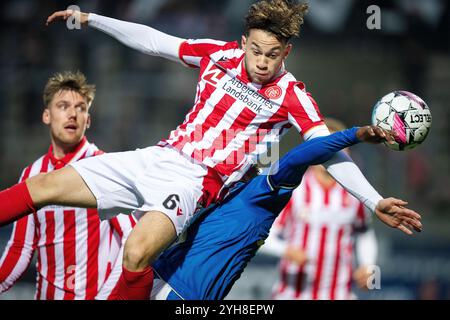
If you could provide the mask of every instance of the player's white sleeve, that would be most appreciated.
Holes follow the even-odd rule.
[[[376,237],[374,230],[370,228],[363,232],[357,232],[355,235],[356,239],[355,240],[357,262],[358,266],[368,266],[375,265],[376,263],[378,247]]]
[[[281,258],[285,255],[288,246],[288,242],[283,238],[279,235],[281,235],[280,229],[279,231],[276,226],[272,227],[268,237],[265,241],[265,243],[260,247],[259,252],[265,254]]]
[[[371,185],[354,162],[343,150],[334,155],[331,159],[322,164],[338,183],[339,183],[349,192],[364,204],[373,213],[379,201],[383,198]],[[317,137],[329,135],[328,131],[322,129],[314,132],[304,139],[309,140]]]
[[[178,37],[171,36],[147,26],[143,25],[119,20],[91,13],[88,14],[88,25],[105,33],[115,38],[127,46],[133,48],[146,54],[163,57],[174,61],[178,61],[181,63],[179,56],[179,46],[186,40]]]

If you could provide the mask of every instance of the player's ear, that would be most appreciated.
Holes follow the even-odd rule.
[[[91,117],[89,113],[88,115],[86,129],[89,129],[91,125]]]
[[[51,120],[50,113],[48,108],[45,108],[42,115],[42,122],[47,125],[49,125]]]
[[[284,51],[284,55],[283,59],[286,59],[290,53],[292,49],[292,44],[290,43],[289,42],[286,46],[285,50]]]
[[[241,40],[241,46],[242,50],[246,51],[245,50],[246,44],[247,43],[247,39],[245,35],[242,35]]]

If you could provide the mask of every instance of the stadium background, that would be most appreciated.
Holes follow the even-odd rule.
[[[287,69],[304,82],[317,101],[323,114],[341,119],[349,126],[369,124],[373,103],[386,93],[399,89],[411,91],[422,97],[432,109],[433,127],[425,144],[410,152],[393,152],[382,146],[358,146],[352,149],[353,158],[376,188],[384,195],[400,197],[409,200],[410,206],[423,214],[424,232],[413,237],[388,229],[375,219],[374,223],[379,245],[378,265],[381,269],[381,289],[360,294],[363,299],[450,299],[450,190],[449,186],[450,138],[448,102],[450,98],[450,0],[394,0],[388,1],[310,0],[311,9],[299,39],[294,40],[294,49],[287,63]],[[107,152],[129,150],[154,144],[183,120],[193,101],[197,72],[159,58],[149,57],[125,47],[104,34],[94,30],[68,31],[62,22],[45,27],[45,19],[52,12],[74,4],[85,11],[150,25],[167,33],[186,38],[211,38],[231,41],[240,39],[244,16],[251,0],[216,1],[200,0],[117,0],[56,1],[44,0],[5,0],[0,3],[0,72],[1,76],[0,97],[0,188],[5,188],[16,182],[22,169],[46,151],[49,143],[47,128],[41,122],[43,85],[52,73],[66,69],[81,70],[98,89],[92,112],[93,126],[87,133],[87,137]],[[270,297],[270,287],[277,277],[276,260],[258,254],[248,267],[228,297],[232,299],[266,299]],[[35,271],[33,264],[16,287],[0,299],[31,299],[34,292]],[[381,9],[381,30],[368,30],[366,7],[377,3]],[[281,142],[280,149],[283,153],[299,141],[294,129]],[[12,228],[0,228],[0,251],[4,247]]]

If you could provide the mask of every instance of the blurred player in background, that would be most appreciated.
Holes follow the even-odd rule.
[[[265,153],[269,144],[278,141],[287,128],[294,126],[306,140],[329,134],[316,103],[303,84],[284,68],[284,62],[293,48],[289,40],[299,34],[308,5],[282,0],[265,0],[252,5],[246,18],[246,29],[241,41],[242,50],[237,43],[208,40],[187,40],[165,34],[149,27],[100,16],[67,10],[56,12],[48,18],[47,23],[75,16],[81,24],[99,29],[115,37],[127,45],[146,53],[177,61],[200,70],[195,103],[184,122],[157,146],[134,151],[110,154],[83,160],[49,174],[32,178],[0,193],[0,226],[50,203],[66,204],[110,210],[134,209],[142,217],[128,238],[124,251],[124,270],[120,281],[123,295],[117,297],[125,299],[147,298],[149,293],[143,286],[153,281],[153,272],[150,265],[162,251],[170,245],[189,223],[197,210],[220,200],[225,191],[250,171],[260,155]],[[340,152],[326,164],[327,170],[373,212],[383,199],[372,187],[349,157]]]
[[[110,226],[108,221],[101,222],[96,209],[88,209],[66,206],[52,206],[43,207],[32,215],[26,216],[15,222],[10,239],[0,260],[0,293],[7,291],[23,274],[29,266],[35,251],[37,251],[37,282],[35,298],[41,300],[66,299],[93,299],[110,272],[109,249]],[[47,153],[23,170],[20,181],[24,181],[30,177],[62,168],[76,161],[104,153],[88,141],[85,134],[91,123],[89,111],[95,95],[95,86],[87,83],[85,76],[81,73],[64,72],[55,74],[48,80],[43,93],[44,107],[42,118],[43,123],[49,127],[51,143]]]
[[[264,242],[274,221],[289,200],[294,189],[301,181],[303,175],[308,166],[326,161],[336,152],[361,141],[368,142],[379,142],[385,139],[393,139],[383,135],[381,128],[369,127],[348,129],[328,136],[308,141],[294,148],[280,160],[277,174],[269,176],[261,175],[246,183],[239,183],[221,203],[210,207],[197,215],[197,219],[184,233],[181,241],[172,247],[165,250],[153,265],[156,274],[151,299],[160,300],[211,300],[224,299],[258,249]],[[116,292],[115,287],[122,271],[121,262],[121,252],[110,276],[96,299],[114,299]],[[376,212],[378,218],[389,225],[397,219],[395,213],[405,209],[400,207],[405,204],[402,200],[390,198],[382,201],[392,213],[388,215],[378,210]],[[123,246],[131,228],[123,228],[123,224],[115,229],[114,247]],[[225,230],[223,225],[224,221],[228,222]]]
[[[360,288],[367,288],[368,279],[371,274],[369,267],[375,265],[376,261],[377,246],[375,234],[370,225],[370,213],[365,210],[363,204],[345,190],[320,165],[311,167],[306,173],[301,184],[293,193],[291,200],[275,222],[267,241],[260,251],[281,257],[279,282],[274,286],[273,299],[300,299],[304,300],[331,299],[349,299],[353,298],[351,290],[352,278]],[[333,119],[324,119],[331,132],[345,130],[344,126],[340,121]],[[356,240],[357,266],[354,274],[352,266],[354,259],[353,248]]]

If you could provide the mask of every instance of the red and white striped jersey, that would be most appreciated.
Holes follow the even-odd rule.
[[[169,144],[219,173],[226,185],[240,179],[255,161],[258,155],[265,153],[269,144],[278,142],[287,129],[293,126],[307,139],[317,127],[324,125],[322,116],[314,99],[306,92],[304,84],[296,80],[293,75],[282,68],[272,82],[263,86],[250,82],[245,68],[244,51],[240,49],[237,42],[226,42],[205,39],[201,40],[189,40],[182,43],[179,50],[180,59],[189,66],[200,69],[200,73],[194,105],[187,115],[183,123],[170,133],[169,139],[159,142],[163,146]]]
[[[35,299],[93,299],[108,275],[108,255],[99,253],[108,251],[109,221],[100,222],[97,210],[70,207],[48,206],[15,222],[11,237],[0,260],[0,293],[9,289],[21,276],[29,265],[35,251],[37,251],[37,289]],[[40,173],[49,172],[81,159],[103,153],[95,145],[90,143],[84,138],[75,151],[58,160],[54,158],[51,146],[47,154],[41,157],[25,169],[21,177],[21,181]]]
[[[296,247],[302,250],[306,253],[308,260],[305,264],[300,266],[282,257],[280,264],[280,278],[273,291],[273,298],[277,299],[328,300],[351,298],[352,265],[353,259],[354,233],[355,229],[367,228],[370,216],[361,203],[338,184],[336,182],[331,188],[324,188],[315,177],[313,172],[308,171],[305,175],[301,184],[293,193],[291,200],[277,219],[271,231],[276,236],[286,239],[289,246]]]

